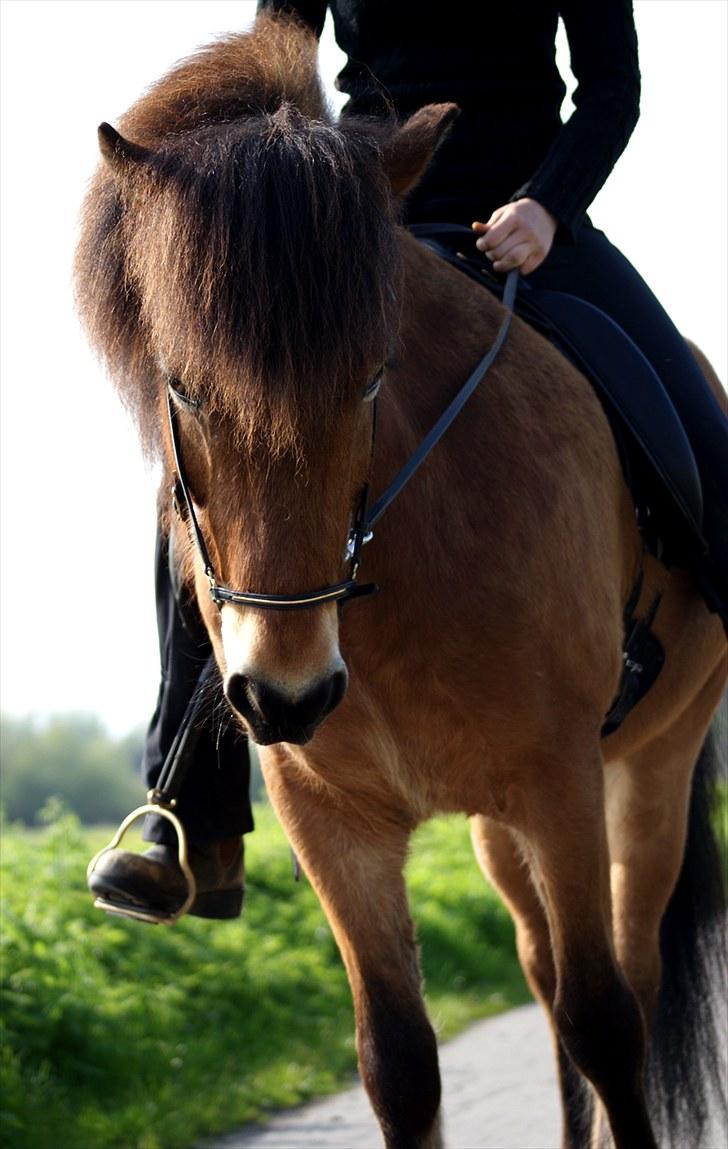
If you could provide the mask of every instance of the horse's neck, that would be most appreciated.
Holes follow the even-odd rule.
[[[385,544],[379,551],[382,582],[398,577],[414,596],[447,585],[449,594],[467,596],[480,586],[480,597],[495,603],[507,593],[527,601],[539,577],[537,556],[556,547],[549,537],[549,522],[576,523],[586,538],[591,528],[583,508],[594,506],[594,521],[613,522],[619,465],[608,425],[589,383],[544,339],[516,318],[496,362],[402,495],[386,513],[387,528],[378,533]],[[407,236],[405,289],[400,360],[384,390],[377,444],[376,492],[409,458],[493,342],[505,312],[492,295]],[[629,530],[635,531],[627,499],[621,512]]]
[[[401,339],[404,371],[408,380],[418,380],[416,394],[407,394],[405,398],[409,417],[414,420],[437,418],[447,402],[464,382],[479,359],[493,342],[503,313],[494,297],[408,235],[405,239],[405,279]]]
[[[379,495],[413,454],[493,342],[503,316],[503,309],[490,294],[410,237],[406,235],[403,307],[398,355],[385,380],[378,423],[373,494]],[[413,571],[415,581],[438,581],[442,564],[459,563],[470,541],[457,526],[458,517],[469,514],[473,498],[481,504],[489,485],[490,458],[487,444],[497,405],[489,375],[404,489],[387,510],[376,533],[397,543],[378,548],[383,580],[390,581],[389,566],[393,563],[399,578],[405,569]]]
[[[405,248],[405,273],[402,315],[398,353],[381,397],[382,415],[377,437],[377,484],[387,483],[418,447],[494,341],[504,313],[496,299],[407,234],[403,241]],[[455,489],[459,481],[452,464],[462,458],[462,437],[465,430],[471,440],[483,441],[479,428],[483,418],[493,418],[493,403],[484,410],[483,395],[492,396],[492,378],[486,379],[430,455],[410,485],[424,493],[428,487]]]

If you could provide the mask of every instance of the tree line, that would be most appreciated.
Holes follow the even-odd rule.
[[[141,727],[118,739],[111,736],[98,718],[88,715],[60,715],[46,720],[3,716],[0,720],[1,779],[0,796],[5,817],[10,821],[32,826],[43,823],[42,811],[49,799],[57,798],[85,824],[94,825],[116,823],[145,799],[145,789],[141,779],[141,765],[144,737]],[[251,786],[254,800],[264,798],[264,787],[256,759],[253,763]]]

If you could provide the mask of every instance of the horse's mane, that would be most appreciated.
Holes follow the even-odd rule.
[[[352,120],[333,123],[316,74],[316,39],[292,20],[260,16],[251,32],[222,38],[175,67],[134,105],[118,124],[123,135],[146,152],[143,159],[101,163],[86,197],[76,263],[77,301],[88,333],[137,420],[147,447],[157,448],[161,362],[191,390],[204,393],[205,403],[234,415],[243,410],[242,429],[265,426],[276,449],[285,449],[296,436],[290,414],[315,404],[319,419],[335,407],[348,384],[385,353],[394,316],[392,289],[397,273],[397,251],[388,185],[378,158],[378,133],[372,125]]]

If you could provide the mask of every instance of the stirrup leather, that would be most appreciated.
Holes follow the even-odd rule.
[[[87,880],[91,877],[100,859],[108,852],[117,848],[131,825],[142,816],[152,814],[162,817],[171,823],[177,836],[178,848],[178,861],[187,884],[187,896],[176,910],[167,913],[144,909],[134,902],[97,896],[94,901],[94,906],[116,916],[121,916],[153,924],[171,925],[188,912],[195,900],[197,892],[195,878],[188,860],[188,844],[184,827],[169,805],[161,801],[158,788],[148,791],[146,803],[132,811],[121,823],[111,841],[92,858],[87,869]]]

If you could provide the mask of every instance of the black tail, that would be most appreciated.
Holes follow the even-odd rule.
[[[726,883],[724,873],[727,826],[717,827],[716,784],[721,774],[721,756],[724,740],[715,724],[699,756],[693,777],[687,842],[682,869],[662,924],[661,943],[663,970],[658,1011],[651,1042],[647,1075],[651,1111],[660,1143],[694,1149],[704,1145],[709,1113],[723,1121],[723,1144],[728,1130],[728,1102],[726,1098],[725,1044],[728,1027],[725,937],[726,909]]]

